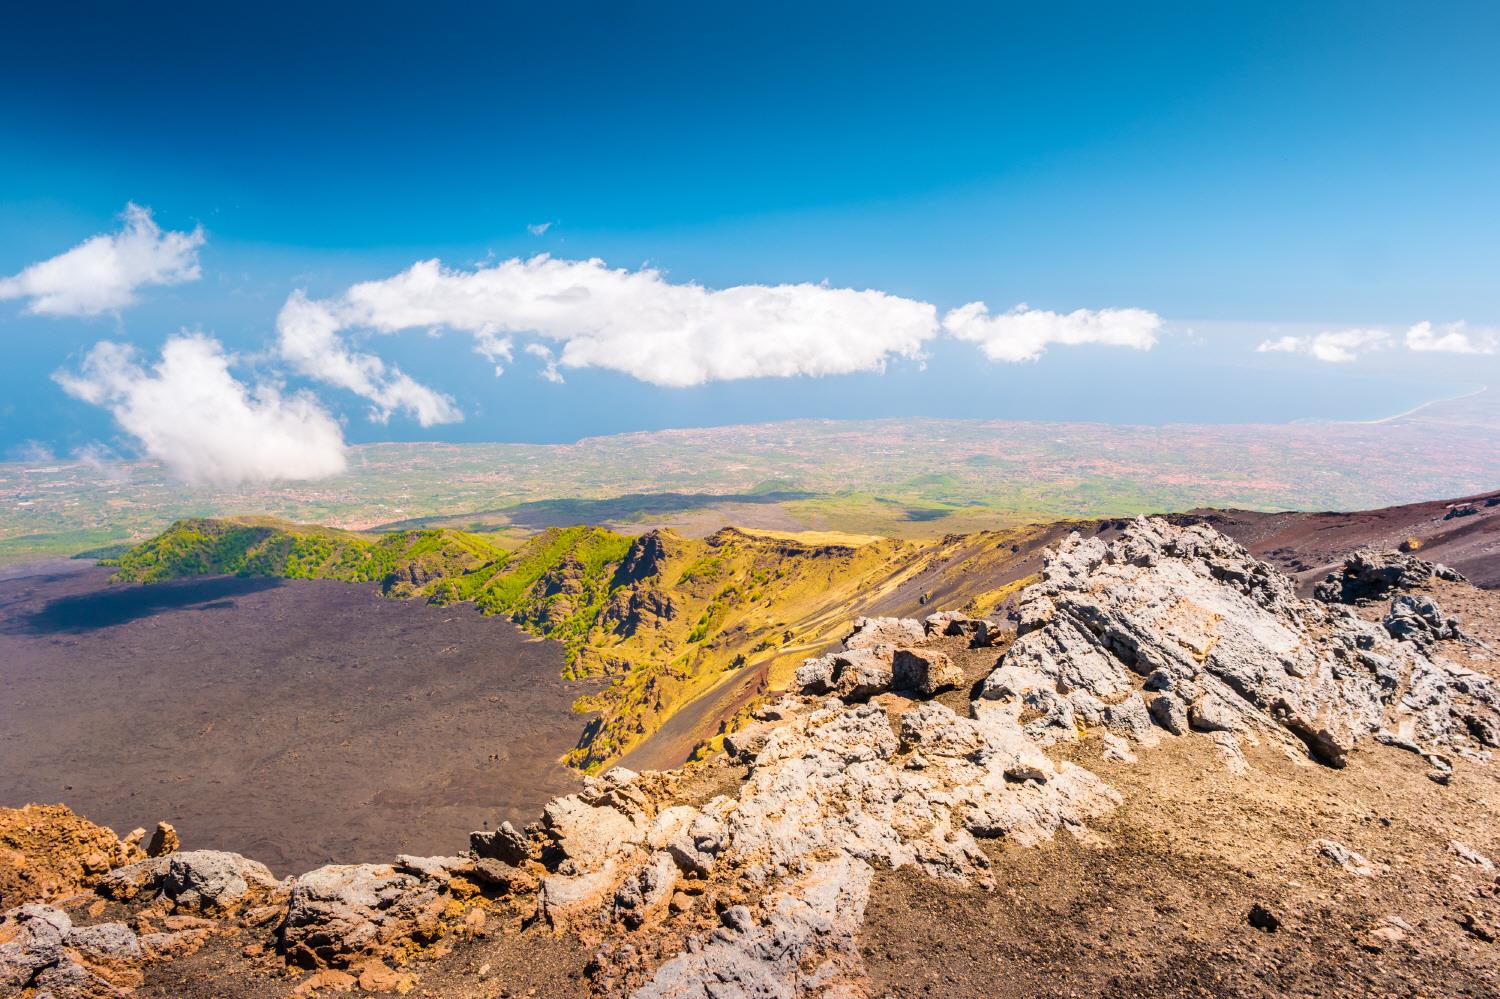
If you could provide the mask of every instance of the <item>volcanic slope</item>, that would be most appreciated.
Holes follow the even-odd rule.
[[[837,644],[848,621],[857,615],[913,613],[929,602],[985,615],[1002,607],[1039,570],[1041,549],[1076,525],[1056,524],[949,537],[926,543],[825,534],[799,536],[750,533],[729,527],[701,540],[658,529],[634,539],[587,526],[548,529],[509,552],[480,535],[450,530],[412,530],[376,536],[263,520],[186,520],[119,557],[117,581],[144,582],[201,574],[265,575],[379,582],[386,595],[443,604],[470,600],[484,613],[505,615],[528,632],[563,643],[569,677],[608,677],[605,690],[579,700],[579,710],[597,712],[567,762],[590,771],[628,752],[672,720],[672,730],[632,766],[674,767],[719,730],[719,723],[767,688],[784,687],[800,660]],[[1112,534],[1121,522],[1090,524],[1090,533]]]
[[[1288,512],[1272,513],[1242,510],[1194,510],[1170,519],[1179,522],[1206,523],[1245,545],[1253,553],[1293,576],[1304,591],[1337,566],[1346,554],[1358,548],[1418,550],[1423,558],[1451,566],[1483,589],[1500,587],[1500,490],[1458,499],[1432,501],[1353,512]]]
[[[1495,681],[1500,599],[1408,554],[1362,553],[1346,564],[1398,567],[1378,596],[1299,598],[1291,580],[1209,527],[1140,519],[1110,540],[1080,534],[1062,539],[1017,603],[1017,628],[956,614],[855,620],[839,650],[803,663],[786,695],[764,701],[722,754],[669,774],[613,769],[548,804],[536,824],[473,833],[468,853],[319,868],[281,882],[247,858],[203,849],[134,859],[144,830],[121,843],[63,814],[0,814],[0,832],[49,820],[72,831],[66,882],[20,879],[14,908],[0,915],[0,982],[38,993],[151,997],[268,996],[411,992],[474,999],[516,995],[681,999],[712,995],[831,999],[882,996],[1493,996],[1500,981],[1500,897],[1496,880],[1500,690]],[[37,837],[12,834],[5,844],[31,872]]]

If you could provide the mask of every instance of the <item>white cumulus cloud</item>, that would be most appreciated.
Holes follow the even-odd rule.
[[[123,430],[137,440],[146,454],[162,461],[173,474],[189,483],[227,486],[250,482],[317,479],[337,474],[345,469],[345,446],[339,425],[309,394],[284,394],[270,384],[247,387],[230,372],[231,358],[217,341],[201,334],[182,334],[168,339],[158,363],[144,367],[133,347],[104,340],[87,353],[78,372],[59,372],[54,377],[70,395],[109,410]]]
[[[136,302],[136,289],[150,285],[172,285],[200,278],[197,250],[206,241],[201,226],[190,232],[162,231],[147,209],[129,202],[123,212],[120,232],[95,236],[59,255],[31,265],[15,275],[0,279],[0,299],[27,298],[26,312],[51,316],[89,316],[116,311]]]
[[[1463,320],[1437,327],[1428,320],[1412,325],[1405,333],[1404,342],[1408,349],[1420,352],[1442,352],[1471,355],[1494,354],[1500,351],[1500,337],[1492,330],[1471,330]]]
[[[842,289],[813,284],[737,286],[716,290],[691,283],[671,283],[657,269],[612,269],[598,259],[571,261],[541,255],[468,270],[448,269],[435,260],[421,261],[394,277],[355,285],[339,298],[318,302],[294,295],[277,320],[283,356],[308,375],[351,389],[385,408],[409,408],[388,399],[389,381],[368,355],[352,355],[340,336],[344,331],[366,329],[389,333],[407,329],[444,327],[471,333],[481,354],[510,356],[513,334],[555,344],[557,365],[563,368],[605,368],[660,386],[687,387],[714,381],[761,377],[816,376],[880,370],[893,358],[920,358],[924,344],[938,332],[934,306],[872,290]]]
[[[1050,344],[1071,345],[1093,344],[1148,350],[1155,345],[1163,321],[1155,312],[1134,308],[1079,309],[1066,314],[1030,308],[1023,304],[1005,313],[992,316],[984,302],[974,302],[948,312],[943,319],[943,329],[958,339],[977,343],[985,356],[994,361],[1016,362],[1037,360]]]

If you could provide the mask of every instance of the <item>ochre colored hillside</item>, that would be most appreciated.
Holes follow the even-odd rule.
[[[579,701],[579,710],[597,712],[567,762],[592,771],[632,749],[690,704],[696,713],[680,725],[682,754],[715,731],[718,722],[757,692],[783,686],[801,660],[839,641],[851,618],[866,613],[911,613],[929,599],[987,614],[1010,598],[1035,570],[1037,549],[1066,532],[1067,524],[953,536],[926,543],[830,535],[804,537],[751,533],[728,527],[704,539],[688,539],[665,529],[633,539],[596,527],[551,528],[509,552],[479,534],[446,529],[360,534],[266,520],[184,520],[119,558],[117,580],[143,582],[203,574],[260,575],[379,583],[387,595],[444,604],[471,600],[484,614],[503,614],[525,630],[563,643],[570,677],[609,677],[609,687]]]

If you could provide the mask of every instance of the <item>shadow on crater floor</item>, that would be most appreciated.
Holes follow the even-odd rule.
[[[169,610],[232,608],[235,598],[275,588],[283,584],[283,580],[267,578],[207,577],[146,585],[125,584],[103,590],[53,599],[34,612],[18,617],[6,630],[11,633],[48,634],[76,634],[123,624]]]

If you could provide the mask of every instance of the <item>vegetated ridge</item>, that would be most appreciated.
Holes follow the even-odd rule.
[[[118,558],[118,580],[143,582],[210,573],[377,582],[388,596],[445,604],[471,600],[483,613],[504,615],[530,633],[563,643],[569,678],[606,677],[611,685],[575,705],[582,712],[596,712],[566,762],[591,772],[627,754],[674,719],[672,737],[653,741],[652,753],[626,760],[634,767],[664,768],[718,744],[717,740],[759,693],[784,687],[801,660],[836,646],[848,621],[860,615],[910,615],[931,604],[983,616],[1004,608],[1039,571],[1042,549],[1075,530],[1109,539],[1125,527],[1125,520],[1062,521],[916,542],[826,532],[793,534],[723,529],[705,538],[687,538],[665,528],[631,538],[597,526],[550,527],[509,552],[491,535],[441,528],[356,533],[264,519],[186,519]],[[1344,553],[1362,545],[1402,546],[1451,563],[1484,586],[1500,579],[1500,493],[1353,513],[1259,513],[1197,510],[1174,519],[1211,524],[1294,574],[1306,589]]]
[[[724,529],[704,539],[689,539],[668,530],[651,531],[635,539],[586,525],[545,530],[510,552],[477,534],[447,529],[362,534],[260,519],[180,520],[160,535],[128,551],[116,561],[118,582],[152,582],[205,573],[377,582],[387,596],[448,604],[471,600],[483,613],[503,615],[532,634],[562,642],[570,678],[607,677],[613,682],[600,693],[579,699],[578,710],[597,713],[566,762],[590,771],[632,749],[681,708],[709,693],[712,707],[681,743],[679,763],[697,742],[713,735],[720,715],[733,714],[733,701],[786,682],[802,659],[837,643],[851,615],[914,609],[931,599],[989,614],[1029,581],[1040,547],[1063,533],[1058,525],[948,537],[927,543],[814,534],[805,539]]]

